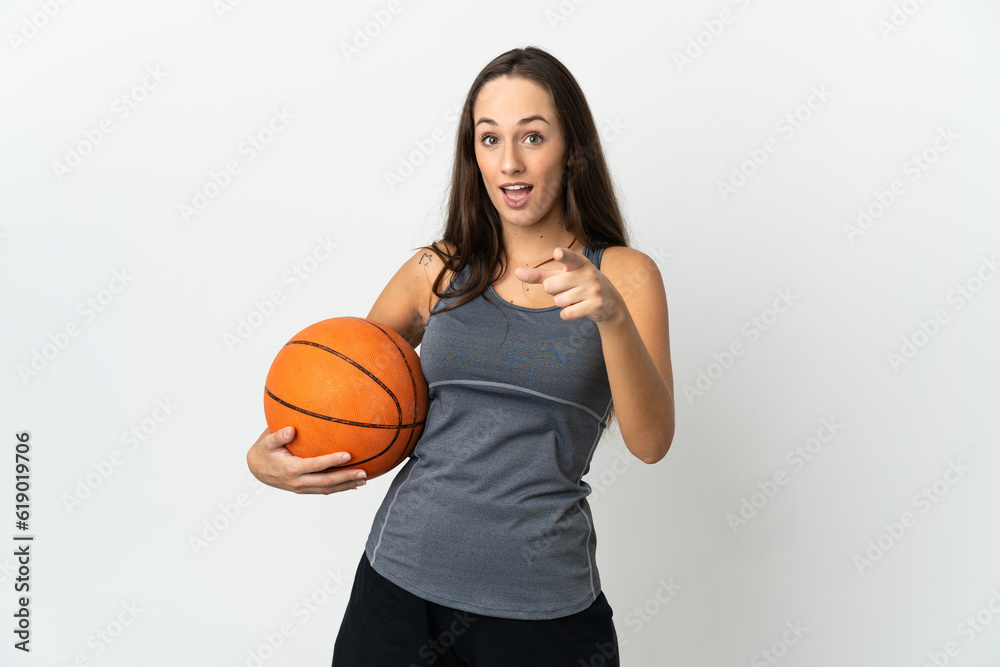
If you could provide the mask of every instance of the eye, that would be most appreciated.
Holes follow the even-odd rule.
[[[529,142],[533,145],[536,145],[542,142],[543,140],[542,136],[540,134],[536,133],[530,133],[526,139],[536,138],[539,141]]]
[[[485,134],[481,136],[480,141],[483,145],[490,146],[496,145],[494,143],[490,143],[490,139],[494,140],[497,138],[491,134]]]

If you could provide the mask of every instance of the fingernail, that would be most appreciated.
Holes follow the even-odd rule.
[[[352,457],[349,453],[345,453],[340,457],[342,461],[346,462],[347,461]]]
[[[366,484],[366,480],[362,479],[357,484],[358,487],[362,486]]]
[[[363,479],[366,477],[366,473],[363,471],[359,471],[356,475],[357,480],[358,479]]]

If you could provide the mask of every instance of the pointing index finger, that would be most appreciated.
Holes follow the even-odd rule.
[[[553,258],[558,262],[566,266],[567,270],[573,270],[586,265],[587,261],[585,256],[568,248],[558,247],[553,251]]]

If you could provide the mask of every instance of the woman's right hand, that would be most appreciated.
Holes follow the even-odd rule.
[[[247,463],[252,474],[260,481],[269,486],[302,494],[328,494],[356,488],[365,484],[364,473],[361,469],[325,470],[336,465],[341,465],[350,459],[350,454],[342,451],[316,457],[304,458],[293,455],[285,446],[295,438],[294,427],[285,427],[272,435],[266,427],[260,437],[247,453]]]

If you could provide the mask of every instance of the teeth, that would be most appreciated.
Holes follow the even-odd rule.
[[[529,187],[531,186],[523,185],[516,185],[512,186],[508,186],[501,189],[510,190],[515,190],[524,189]]]

